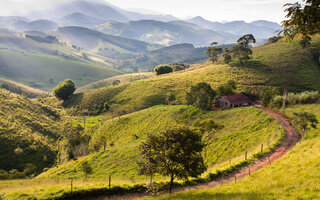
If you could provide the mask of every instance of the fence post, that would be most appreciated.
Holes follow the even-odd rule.
[[[263,144],[261,144],[261,154],[263,151]]]
[[[109,190],[111,187],[111,175],[109,175]]]
[[[231,159],[229,157],[229,163],[231,168]]]
[[[250,166],[249,169],[249,176],[251,176]]]
[[[270,166],[271,164],[270,157],[268,155],[268,159]]]
[[[247,150],[245,153],[245,160],[247,160]]]
[[[71,194],[73,191],[73,179],[71,179]]]
[[[235,184],[237,181],[237,179],[235,175],[234,179],[235,177]]]

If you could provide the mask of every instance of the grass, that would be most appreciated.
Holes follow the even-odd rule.
[[[155,74],[151,72],[146,72],[144,73],[139,73],[127,74],[116,76],[109,78],[97,81],[89,84],[79,88],[78,87],[76,92],[83,92],[95,89],[104,88],[102,87],[112,86],[114,81],[117,80],[119,80],[121,84],[123,84],[139,80],[144,79],[155,76]]]
[[[5,88],[7,86],[9,87],[7,89],[11,92],[19,94],[25,94],[30,98],[42,97],[46,97],[50,96],[50,94],[45,92],[41,90],[36,89],[20,84],[13,81],[6,80],[4,79],[0,79],[0,84],[2,88]]]
[[[216,170],[216,167],[223,168],[229,165],[228,159],[231,158],[234,163],[243,160],[246,149],[249,156],[259,151],[259,147],[263,142],[267,147],[267,141],[270,137],[270,146],[275,143],[282,137],[281,128],[277,123],[260,111],[253,108],[243,108],[232,110],[212,112],[201,111],[194,107],[182,106],[158,106],[144,110],[117,118],[117,119],[105,121],[103,117],[96,117],[91,120],[87,119],[86,125],[87,127],[86,134],[91,135],[91,140],[89,144],[89,148],[100,151],[75,161],[71,161],[40,175],[39,178],[48,178],[59,177],[66,178],[70,177],[79,178],[85,175],[79,170],[79,166],[82,161],[86,160],[92,165],[94,172],[89,177],[94,179],[106,177],[107,174],[111,174],[115,177],[122,179],[131,179],[133,180],[146,179],[142,176],[138,176],[136,162],[138,158],[138,147],[141,142],[146,139],[147,134],[153,132],[158,132],[166,128],[178,124],[184,124],[190,126],[196,121],[208,119],[212,119],[225,127],[213,134],[213,138],[209,143],[205,160],[211,170],[207,172]],[[107,142],[106,150],[103,150],[103,141]],[[82,124],[83,122],[79,120],[78,123]],[[241,118],[246,115],[246,119]],[[115,144],[110,147],[110,143]]]
[[[299,143],[288,153],[270,165],[263,168],[240,180],[235,185],[234,183],[228,184],[211,189],[192,191],[164,197],[154,199],[237,199],[320,199],[320,186],[319,181],[320,177],[319,173],[320,167],[320,156],[318,153],[320,150],[320,138],[319,133],[320,129],[319,127],[308,132],[307,137],[302,140],[301,144]],[[314,113],[319,120],[320,116],[320,104],[313,104],[311,105],[298,105],[287,109],[287,114],[291,117],[293,112],[300,112],[302,111]]]
[[[27,168],[28,164],[32,164],[35,168],[31,173],[41,173],[43,168],[52,166],[56,158],[56,153],[55,142],[59,136],[58,130],[60,115],[54,108],[45,105],[38,101],[27,99],[26,97],[14,94],[4,89],[0,89],[0,161],[1,169],[8,171],[15,169],[19,170],[21,172]],[[2,171],[0,171],[0,176],[3,176]],[[22,149],[19,151],[16,149]]]
[[[212,119],[217,123],[225,127],[214,133],[212,139],[209,144],[205,158],[205,162],[209,165],[209,170],[203,176],[218,169],[222,170],[229,167],[229,158],[231,158],[233,165],[244,160],[245,151],[247,150],[249,159],[255,153],[259,152],[262,142],[266,146],[269,138],[270,143],[270,147],[278,142],[282,137],[282,129],[280,125],[269,117],[264,113],[252,107],[221,111],[202,111],[192,106],[158,106],[147,109],[111,120],[106,120],[103,116],[99,116],[86,119],[86,133],[92,137],[89,146],[92,148],[100,145],[99,151],[88,156],[54,167],[43,173],[35,179],[31,180],[11,181],[0,181],[0,191],[6,192],[8,199],[25,198],[35,196],[40,199],[46,199],[70,190],[70,178],[76,180],[74,184],[77,189],[106,187],[108,175],[112,174],[112,182],[117,185],[143,183],[147,182],[148,177],[137,175],[138,146],[146,137],[147,133],[158,132],[168,127],[176,125],[177,123],[192,126],[194,122],[208,119]],[[93,168],[93,174],[89,174],[89,181],[84,181],[84,173],[78,168],[84,160],[88,161]],[[107,142],[107,147],[105,151],[100,143],[103,137]],[[158,181],[166,181],[167,177],[156,176],[154,179]],[[83,124],[83,121],[79,119],[76,123]],[[109,146],[110,141],[114,143],[114,146]]]
[[[55,56],[33,53],[20,52],[14,51],[0,50],[1,63],[6,63],[6,67],[1,69],[1,77],[15,81],[44,90],[50,90],[65,79],[69,78],[73,80],[76,84],[79,87],[98,80],[121,74],[120,72],[93,64],[75,61]]]
[[[159,104],[164,104],[164,96],[169,92],[174,93],[177,99],[173,104],[180,104],[185,103],[185,95],[192,85],[202,81],[209,83],[215,89],[229,80],[235,80],[238,85],[238,91],[250,91],[256,93],[261,93],[265,87],[271,86],[279,88],[288,88],[289,91],[316,90],[320,89],[320,83],[318,80],[320,73],[319,67],[313,59],[311,54],[308,49],[301,49],[298,44],[298,41],[291,43],[282,42],[264,45],[253,49],[253,59],[245,63],[242,67],[238,61],[233,61],[230,65],[205,63],[196,65],[187,70],[146,79],[118,86],[112,86],[82,93],[75,96],[67,103],[67,107],[76,107],[79,113],[95,114],[99,108],[93,105],[102,105],[106,102],[115,107],[119,110],[123,110],[128,113],[139,110]],[[319,47],[320,41],[320,37],[313,39],[313,45]]]

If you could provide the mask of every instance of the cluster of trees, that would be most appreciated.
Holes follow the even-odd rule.
[[[219,56],[222,54],[223,59],[226,64],[229,64],[232,59],[239,59],[240,63],[243,64],[243,62],[250,59],[250,55],[252,55],[252,51],[249,47],[250,42],[251,43],[255,43],[256,41],[253,35],[252,34],[248,34],[241,37],[237,40],[237,45],[233,46],[229,51],[226,47],[223,51],[222,48],[216,47],[217,43],[215,42],[211,43],[211,46],[207,48],[206,55],[209,56],[210,60],[214,63],[214,62],[218,61]]]
[[[190,66],[182,63],[174,63],[170,65],[165,64],[159,65],[154,68],[154,70],[157,74],[158,75],[169,73],[177,71],[180,71],[188,68]]]
[[[64,100],[66,100],[74,93],[75,89],[75,85],[73,81],[69,79],[67,79],[65,80],[54,88],[54,97],[55,95],[58,99],[66,101]]]

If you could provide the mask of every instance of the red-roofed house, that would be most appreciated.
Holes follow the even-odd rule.
[[[252,101],[246,96],[241,94],[237,94],[235,95],[227,96],[223,96],[214,100],[215,107],[225,108],[229,108],[240,107],[248,106],[252,105],[253,101]]]

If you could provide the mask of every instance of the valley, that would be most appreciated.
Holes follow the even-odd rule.
[[[320,48],[319,1],[305,0],[303,5],[299,3],[285,5],[284,13],[276,2],[244,3],[217,2],[206,5],[200,1],[196,3],[186,2],[175,9],[176,2],[162,2],[154,1],[152,7],[148,3],[134,2],[144,8],[127,8],[133,4],[103,0],[19,1],[6,0],[0,3],[0,12],[3,7],[8,8],[0,18],[0,200],[143,199],[319,199],[319,158],[320,80]],[[280,25],[280,14],[287,14]],[[160,12],[165,4],[166,15]],[[261,17],[268,10],[268,16]]]

